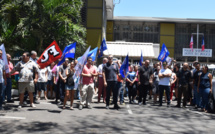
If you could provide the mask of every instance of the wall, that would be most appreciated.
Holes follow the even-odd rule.
[[[170,57],[174,57],[175,40],[175,24],[171,23],[160,23],[160,47],[162,47],[162,44],[165,43],[165,44],[168,49],[170,53]]]

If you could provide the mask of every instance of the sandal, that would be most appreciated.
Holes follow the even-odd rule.
[[[66,109],[65,105],[64,107],[63,105],[62,109]]]

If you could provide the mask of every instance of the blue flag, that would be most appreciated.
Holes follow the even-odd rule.
[[[99,57],[100,59],[103,55],[103,51],[107,50],[107,47],[105,39],[104,38],[99,49],[98,59]]]
[[[139,63],[140,66],[142,66],[143,59],[142,52],[141,50],[141,55]]]
[[[170,54],[167,48],[163,42],[162,48],[158,57],[158,61],[159,60],[162,62],[166,61],[166,59],[169,55]]]
[[[74,81],[75,83],[75,89],[77,89],[81,76],[82,71],[86,61],[87,61],[88,54],[90,49],[90,45],[89,47],[86,51],[82,56],[78,58],[78,62],[75,67],[75,71],[76,70],[73,76]]]
[[[120,68],[120,73],[122,77],[122,78],[126,78],[125,77],[129,70],[129,62],[128,55],[127,55],[122,64]]]
[[[95,61],[98,48],[97,46],[96,48],[95,48],[88,53],[88,57],[91,57],[93,62],[94,61]]]
[[[75,58],[75,57],[76,43],[77,42],[74,43],[69,45],[65,47],[65,48],[62,55],[61,60],[58,64],[58,66],[62,64],[64,61],[65,63],[65,58]]]

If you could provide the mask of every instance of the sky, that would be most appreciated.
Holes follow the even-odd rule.
[[[188,18],[209,19],[215,19],[215,0],[114,0],[116,4],[119,1],[121,2],[120,3],[115,5],[114,12],[114,16],[130,16],[149,17],[158,17],[179,18]]]

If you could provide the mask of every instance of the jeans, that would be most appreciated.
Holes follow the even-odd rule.
[[[161,106],[162,104],[163,99],[164,89],[167,97],[167,103],[169,106],[170,102],[170,86],[159,85],[159,95],[160,93],[159,98],[159,102]]]
[[[11,78],[7,78],[6,92],[5,92],[7,97],[7,101],[11,101],[11,95],[12,83]]]
[[[134,82],[132,86],[129,85],[128,90],[129,88],[129,101],[134,101],[134,99],[137,93],[137,82],[135,82],[135,84]]]
[[[66,82],[65,84],[61,79],[60,82],[60,99],[62,103],[64,101],[65,91],[65,86]]]
[[[101,94],[103,97],[103,101],[105,101],[106,97],[106,87],[104,86],[104,82],[103,77],[99,77],[98,80],[99,84],[98,91],[98,102],[100,102]]]
[[[202,99],[202,103],[201,108],[204,108],[206,111],[208,109],[208,105],[209,99],[210,88],[199,88],[200,95]]]
[[[117,105],[118,96],[117,81],[109,81],[107,82],[106,93],[106,105],[109,106],[110,97],[111,91],[112,88],[113,96],[113,104],[116,105]]]
[[[60,100],[60,81],[58,79],[57,84],[54,84],[54,88],[56,95],[56,99],[55,101],[57,104],[58,100],[59,98]]]
[[[4,86],[3,83],[0,83],[0,108],[2,107],[3,99],[3,95],[2,97],[3,93],[3,90],[2,90]]]
[[[3,79],[3,83],[1,87],[2,89],[1,94],[2,98],[2,102],[6,101],[5,100],[6,88],[6,84],[5,86],[4,81]]]
[[[123,102],[124,100],[124,90],[122,82],[117,82],[117,88],[119,92],[120,102]]]
[[[197,91],[197,87],[198,86],[194,85],[194,102],[197,107],[200,108],[201,105],[200,92]]]

